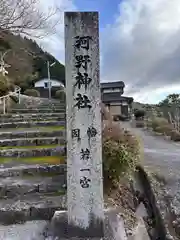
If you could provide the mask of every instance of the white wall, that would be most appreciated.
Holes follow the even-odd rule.
[[[49,82],[49,80],[47,79],[42,79],[40,80],[35,83],[35,87],[44,87],[45,85],[44,84],[45,82]],[[64,86],[61,82],[57,80],[52,80],[51,78],[50,83],[51,81],[51,86],[53,87],[57,87]]]

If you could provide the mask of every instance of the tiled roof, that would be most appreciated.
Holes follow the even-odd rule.
[[[129,97],[121,96],[120,93],[116,92],[113,92],[109,93],[103,93],[102,96],[102,102],[106,103],[115,102],[119,102],[126,101],[130,103],[133,102],[133,98],[131,97]]]
[[[117,82],[107,82],[101,83],[101,88],[105,89],[108,88],[120,88],[118,87],[123,88],[125,87],[125,85],[123,81],[119,81]]]

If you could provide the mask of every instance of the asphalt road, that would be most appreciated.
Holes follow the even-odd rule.
[[[137,128],[131,126],[130,123],[124,123],[124,122],[120,124],[125,128],[130,130],[136,135],[140,138],[141,142],[142,149],[144,156],[142,161],[143,165],[153,170],[158,172],[166,177],[171,177],[175,178],[176,177],[180,178],[180,143],[176,143],[169,140],[165,140],[162,136],[152,136],[152,134],[147,131]]]

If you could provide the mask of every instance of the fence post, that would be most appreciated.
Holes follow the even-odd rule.
[[[20,89],[18,92],[18,102],[20,105]]]
[[[6,112],[6,98],[3,98],[3,114],[7,113]]]

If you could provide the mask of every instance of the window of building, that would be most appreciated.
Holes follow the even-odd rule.
[[[49,88],[49,82],[44,82],[44,88]],[[51,81],[50,83],[50,88],[51,86]]]
[[[112,89],[104,89],[103,91],[104,93],[108,93],[112,92]]]
[[[121,89],[119,88],[115,88],[114,87],[113,92],[121,92]]]
[[[122,92],[122,89],[120,88],[110,88],[108,89],[104,89],[103,92],[105,93],[118,92]]]

